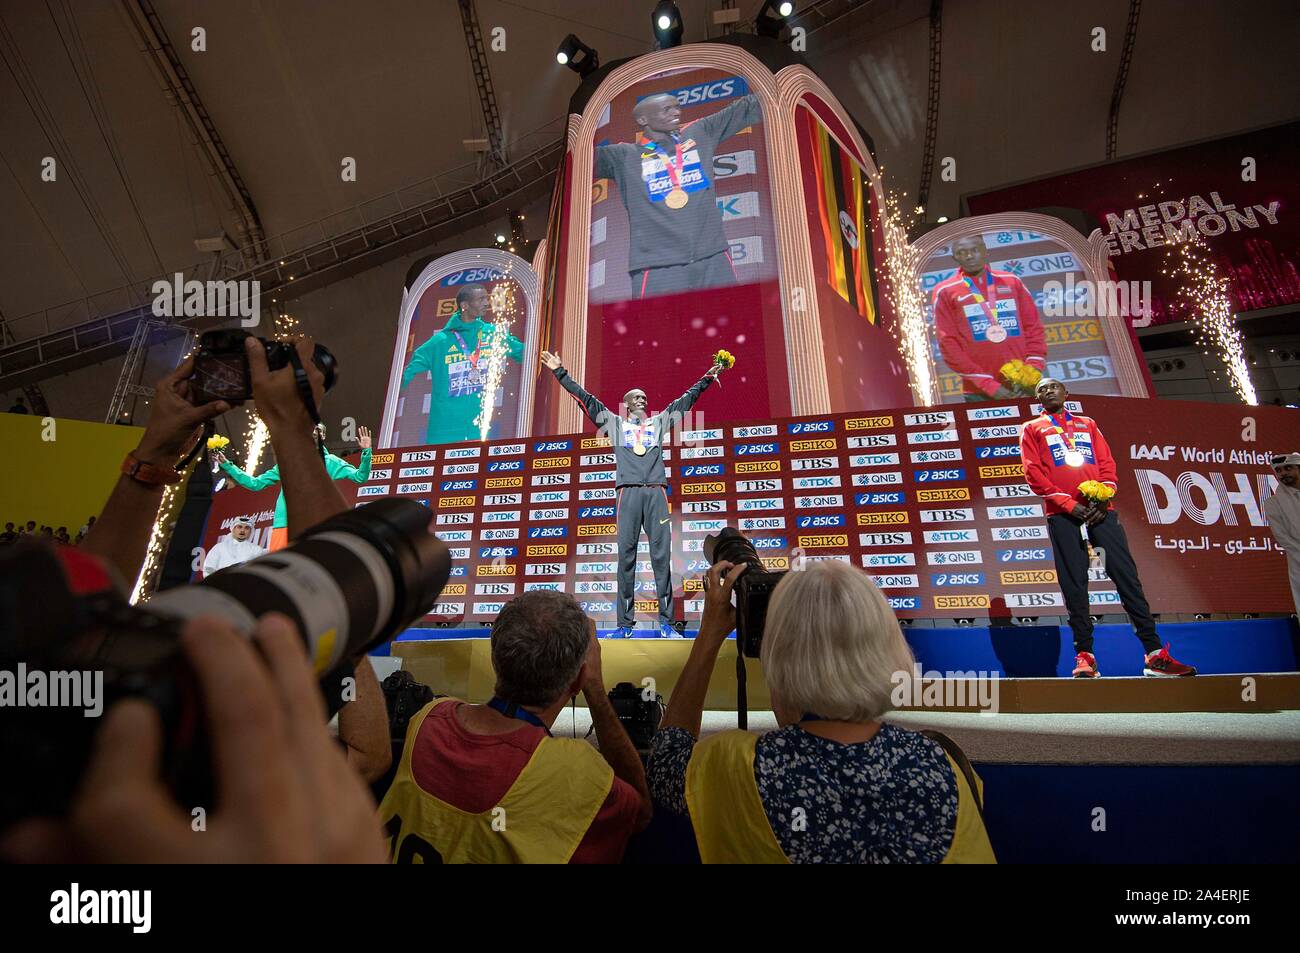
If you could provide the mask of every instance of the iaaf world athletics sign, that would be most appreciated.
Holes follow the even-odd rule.
[[[1235,204],[1225,203],[1217,191],[1210,191],[1208,200],[1198,194],[1183,199],[1169,200],[1127,209],[1120,216],[1110,211],[1105,214],[1107,233],[1103,236],[1112,255],[1119,255],[1194,239],[1200,236],[1214,238],[1230,230],[1234,232],[1278,224],[1280,201],[1239,207]]]

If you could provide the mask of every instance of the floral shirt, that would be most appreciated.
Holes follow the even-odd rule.
[[[831,741],[791,726],[762,734],[757,741],[754,767],[755,779],[767,819],[783,852],[794,863],[939,863],[950,849],[957,815],[957,783],[941,746],[919,734],[885,723],[869,741],[850,744]],[[685,776],[695,740],[688,731],[670,727],[657,732],[648,766],[648,780],[656,808],[686,815]]]

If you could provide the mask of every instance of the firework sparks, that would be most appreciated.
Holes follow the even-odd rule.
[[[492,290],[489,300],[493,326],[492,343],[488,350],[484,389],[482,393],[480,414],[474,422],[479,426],[480,440],[487,440],[490,431],[497,398],[505,374],[509,332],[516,315],[516,302],[508,271]]]
[[[914,391],[924,405],[932,405],[937,402],[936,381],[925,314],[925,303],[916,278],[920,270],[919,254],[908,238],[907,219],[917,213],[904,213],[903,205],[905,194],[901,196],[888,190],[881,219],[885,238],[886,262],[886,296],[893,308],[895,319],[891,329],[907,367]]]

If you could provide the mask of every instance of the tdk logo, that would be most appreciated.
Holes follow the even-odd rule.
[[[787,547],[787,539],[784,537],[771,537],[767,538],[757,538],[752,540],[755,549],[781,549]]]
[[[545,538],[558,538],[567,536],[567,527],[563,526],[554,526],[550,527],[530,527],[528,531],[528,538],[532,539]]]
[[[737,455],[746,455],[773,454],[777,452],[777,445],[774,443],[761,443],[757,444],[747,444],[737,445],[736,450]]]
[[[512,461],[494,461],[489,464],[488,471],[519,471],[523,469],[523,460],[514,460]]]
[[[789,423],[787,431],[791,434],[820,433],[834,431],[834,422],[828,420],[822,421]]]
[[[539,441],[534,446],[534,452],[539,453],[543,453],[572,450],[572,440],[563,440],[561,441]]]
[[[682,477],[711,476],[722,475],[725,467],[721,464],[702,464],[698,465],[683,466],[682,471]]]
[[[798,527],[802,529],[811,528],[845,526],[845,518],[843,514],[831,516],[804,516],[799,518],[797,522]]]
[[[501,557],[514,557],[518,555],[518,548],[514,546],[494,546],[490,547],[480,547],[478,551],[478,558],[483,559]]]
[[[472,490],[476,488],[477,484],[477,480],[462,480],[460,481],[445,481],[440,484],[441,491],[453,491]]]
[[[914,477],[919,482],[939,482],[965,479],[965,471],[962,467],[954,469],[926,469],[914,471]]]
[[[855,504],[859,506],[868,505],[886,505],[901,504],[905,502],[905,496],[903,492],[893,491],[894,492],[862,493],[855,495]]]
[[[1012,444],[1010,445],[997,445],[981,447],[976,448],[976,456],[980,459],[998,458],[1019,457],[1020,453],[1020,448],[1018,444]]]
[[[579,518],[604,517],[614,517],[616,508],[613,506],[598,506],[594,507],[582,507],[579,511]]]

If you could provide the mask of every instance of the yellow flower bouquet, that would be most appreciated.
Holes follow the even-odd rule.
[[[728,369],[735,365],[735,357],[729,351],[723,350],[719,350],[713,356],[712,360],[714,364],[719,364]]]
[[[1039,370],[1018,359],[1003,364],[999,371],[1000,376],[1019,394],[1026,396],[1032,396],[1035,388],[1042,376]]]
[[[1080,484],[1078,490],[1083,496],[1092,502],[1105,502],[1113,498],[1117,490],[1095,480],[1089,480]]]
[[[229,438],[219,434],[211,436],[206,442],[206,446],[208,450],[213,451],[223,450],[230,442]]]

